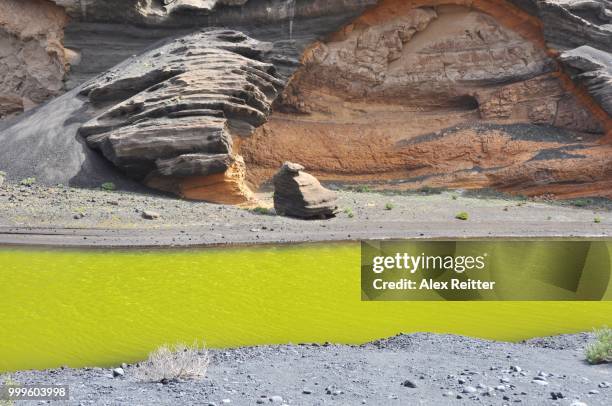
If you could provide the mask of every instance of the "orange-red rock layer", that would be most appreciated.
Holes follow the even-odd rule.
[[[612,177],[611,120],[586,91],[572,82],[554,58],[554,52],[546,49],[540,21],[507,2],[488,0],[414,0],[410,1],[384,0],[329,38],[306,51],[300,68],[277,103],[268,123],[258,129],[253,136],[237,141],[236,146],[245,158],[249,182],[255,187],[268,180],[284,160],[300,162],[312,173],[324,180],[346,182],[365,182],[387,188],[416,189],[423,187],[490,188],[528,195],[549,194],[563,199],[584,196],[609,196]]]

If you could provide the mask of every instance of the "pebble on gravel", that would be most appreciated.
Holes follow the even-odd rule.
[[[112,370],[113,377],[121,377],[125,375],[124,369],[119,367]]]
[[[410,388],[416,388],[417,386],[415,382],[411,380],[406,380],[402,382],[402,386]]]
[[[560,392],[551,392],[550,395],[551,395],[551,399],[556,400],[565,398],[564,397],[564,395]]]
[[[154,211],[152,211],[146,210],[142,212],[142,216],[144,219],[151,220],[155,220],[160,218],[161,216],[160,214]]]

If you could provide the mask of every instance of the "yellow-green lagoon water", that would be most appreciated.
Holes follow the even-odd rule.
[[[583,331],[612,322],[612,302],[362,302],[360,287],[360,244],[346,243],[191,250],[97,251],[0,249],[0,371],[67,366],[107,366],[144,359],[149,351],[164,343],[203,341],[211,348],[264,344],[314,342],[359,343],[403,332],[429,331],[504,340],[517,340],[537,336]]]

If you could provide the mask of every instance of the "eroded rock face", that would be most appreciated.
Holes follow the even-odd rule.
[[[574,81],[588,91],[608,115],[612,115],[612,79],[612,55],[608,53],[587,45],[584,45],[577,48],[563,52],[559,57]]]
[[[547,47],[540,21],[508,3],[497,1],[476,1],[471,8],[434,1],[403,2],[386,0],[325,41],[314,45],[303,57],[303,65],[294,76],[275,105],[275,111],[268,122],[240,146],[253,183],[267,179],[281,161],[298,159],[323,179],[380,183],[400,188],[440,187],[471,188],[491,187],[526,194],[553,194],[559,197],[592,195],[611,196],[612,158],[606,136],[612,129],[607,103],[611,94],[606,72],[605,51],[566,50],[559,59],[571,69],[566,71]]]
[[[325,218],[333,217],[338,209],[336,203],[337,197],[334,192],[323,187],[315,177],[305,172],[303,166],[295,163],[285,162],[279,171],[273,178],[274,190],[274,206],[277,213],[281,215],[306,219]]]
[[[56,0],[73,19],[66,31],[66,47],[75,50],[71,73],[64,77],[68,88],[77,87],[77,98],[64,98],[7,129],[0,128],[0,139],[15,144],[17,135],[39,145],[63,145],[74,141],[74,128],[113,165],[140,182],[187,197],[231,203],[249,200],[250,192],[243,182],[245,174],[254,186],[270,180],[282,161],[300,161],[322,179],[351,182],[384,183],[385,187],[418,188],[423,186],[472,188],[491,187],[526,194],[554,194],[559,197],[596,195],[609,196],[612,139],[610,61],[612,34],[609,3],[603,0],[532,1],[526,0],[344,0],[340,2],[271,0]],[[81,83],[157,41],[214,24],[247,30],[256,38],[271,41],[269,46],[237,34],[167,43],[160,49],[129,60],[83,87]],[[95,158],[74,148],[70,152],[71,172],[80,165],[79,182],[94,170],[86,164]],[[36,166],[55,166],[49,179],[66,177],[58,166],[45,161]],[[0,149],[0,158],[18,156]],[[46,130],[44,122],[52,122],[55,128]]]
[[[85,18],[106,19],[133,19],[139,17],[143,19],[148,18],[161,18],[168,17],[175,14],[188,13],[200,13],[208,15],[216,8],[222,6],[242,6],[249,0],[121,0],[117,1],[107,0],[50,0],[63,7],[71,14],[77,17]]]
[[[246,171],[243,159],[233,151],[233,138],[247,136],[257,127],[262,125],[271,111],[271,105],[283,85],[273,65],[262,61],[270,46],[233,30],[207,30],[169,41],[139,56],[131,58],[115,68],[19,119],[0,124],[0,170],[6,171],[13,180],[33,176],[41,183],[99,187],[102,183],[112,181],[121,187],[134,188],[133,184],[117,179],[117,169],[132,179],[156,189],[170,192],[182,197],[219,203],[236,204],[250,201],[253,195],[244,182]]]
[[[67,58],[62,42],[68,17],[62,9],[45,0],[3,0],[0,4],[0,70],[2,74],[0,78],[0,119],[29,109],[62,92],[64,77],[67,71]]]
[[[177,39],[137,57],[95,79],[81,90],[93,107],[102,109],[101,113],[80,127],[79,132],[92,148],[100,150],[106,158],[130,176],[152,187],[175,193],[184,197],[227,203],[239,203],[251,198],[248,188],[243,185],[245,171],[242,159],[234,155],[232,148],[232,134],[247,136],[264,123],[271,111],[271,105],[284,83],[275,76],[274,66],[262,61],[262,56],[269,46],[236,31],[219,30],[195,34]]]

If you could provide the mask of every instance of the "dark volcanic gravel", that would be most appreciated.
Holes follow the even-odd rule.
[[[211,364],[206,379],[199,381],[170,382],[166,384],[137,381],[134,365],[127,365],[124,376],[113,377],[112,369],[94,368],[20,372],[12,375],[12,380],[24,384],[69,384],[73,398],[64,404],[77,405],[252,405],[260,404],[317,405],[569,405],[612,405],[612,368],[608,365],[589,366],[583,358],[584,335],[563,336],[567,349],[540,348],[529,345],[488,341],[449,335],[414,334],[398,336],[359,346],[333,345],[299,345],[269,346],[213,351]]]
[[[307,221],[257,213],[247,209],[181,200],[168,196],[120,191],[104,191],[97,189],[79,189],[62,186],[24,185],[6,182],[0,189],[0,244],[60,245],[73,246],[187,246],[215,244],[298,242],[395,238],[528,237],[607,237],[612,235],[612,217],[609,202],[591,204],[585,199],[577,203],[584,207],[511,199],[502,196],[472,197],[462,192],[446,192],[439,194],[388,195],[381,193],[363,193],[340,191],[338,204],[340,211],[335,219]],[[262,207],[271,207],[271,193],[260,195]],[[455,219],[458,212],[468,212],[469,221]]]

